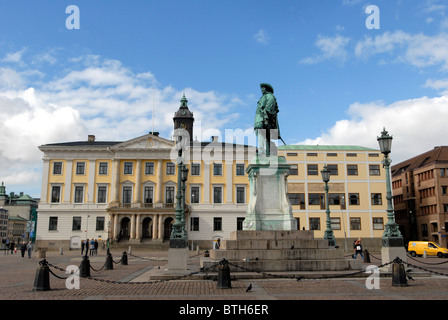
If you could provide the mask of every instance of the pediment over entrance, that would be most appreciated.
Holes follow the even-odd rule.
[[[148,134],[143,136],[132,139],[118,144],[111,147],[112,151],[136,150],[153,149],[172,149],[174,145],[174,142],[151,134]]]

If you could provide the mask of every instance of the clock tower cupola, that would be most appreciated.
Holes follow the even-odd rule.
[[[188,108],[188,101],[185,96],[183,93],[183,97],[180,101],[180,106],[178,110],[174,115],[173,119],[174,125],[174,129],[178,129],[182,128],[184,129],[189,133],[190,141],[193,141],[193,127],[194,119],[193,114]]]

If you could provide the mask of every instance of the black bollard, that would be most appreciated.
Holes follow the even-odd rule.
[[[113,262],[112,255],[109,253],[108,255],[107,253],[105,268],[107,270],[112,270],[113,268]]]
[[[370,257],[369,253],[367,249],[365,249],[364,254],[363,264],[364,263],[371,263],[370,258]]]
[[[223,260],[218,267],[218,271],[217,286],[218,289],[227,289],[231,288],[230,268],[228,264],[227,260],[223,259]]]
[[[403,264],[401,260],[397,257],[394,261],[392,267],[392,286],[400,286],[398,287],[408,286],[406,276],[405,269]]]
[[[50,287],[49,271],[49,267],[47,262],[45,259],[41,261],[40,260],[39,265],[40,265],[36,271],[35,279],[34,284],[33,291],[47,291],[51,290]]]
[[[128,259],[126,251],[124,251],[122,256],[121,263],[123,265],[128,265]]]
[[[79,270],[80,268],[80,277],[90,277],[90,263],[89,259],[87,255],[84,256],[82,261]]]

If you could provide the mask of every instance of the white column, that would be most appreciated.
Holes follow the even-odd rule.
[[[62,200],[61,198],[61,203],[70,203],[71,188],[72,176],[72,165],[73,161],[71,160],[66,160],[65,164],[65,168],[63,168],[65,171],[65,177],[64,196]]]
[[[163,164],[162,160],[158,160],[157,167],[157,179],[155,203],[163,203]]]
[[[158,237],[158,214],[154,214],[153,217],[153,227],[152,225],[153,230],[152,235],[153,233],[152,237],[153,239],[157,239]]]
[[[136,221],[135,214],[133,214],[131,215],[131,219],[130,224],[131,222],[130,231],[130,239],[135,239]]]
[[[141,173],[142,161],[141,159],[137,159],[136,170],[136,176],[135,195],[135,203],[140,204],[141,204]]]
[[[112,180],[113,178],[112,195],[112,202],[117,203],[119,203],[120,202],[119,197],[120,175],[119,177],[120,167],[120,161],[119,159],[115,159],[113,162],[113,173]]]
[[[41,203],[45,203],[49,202],[47,198],[48,194],[48,190],[49,184],[48,186],[49,176],[49,159],[45,159],[44,157],[43,162],[43,171],[42,176],[41,193],[41,197],[40,201]]]
[[[88,183],[87,189],[88,195],[88,199],[86,200],[90,203],[92,203],[94,202],[95,190],[95,160],[89,160],[89,164]]]

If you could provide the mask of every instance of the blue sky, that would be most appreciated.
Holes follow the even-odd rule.
[[[95,134],[98,140],[128,140],[152,131],[153,105],[155,130],[168,139],[172,129],[172,118],[184,91],[197,121],[195,131],[199,140],[209,141],[211,135],[224,135],[224,129],[240,129],[251,133],[256,103],[260,96],[259,84],[266,81],[274,87],[280,110],[279,119],[283,139],[289,144],[349,144],[377,148],[376,139],[384,125],[394,137],[392,157],[395,163],[433,148],[437,145],[446,145],[448,108],[448,4],[441,0],[341,0],[221,1],[189,0],[39,1],[1,0],[0,8],[0,110],[4,116],[0,121],[0,180],[5,182],[8,192],[23,192],[40,197],[42,154],[36,146],[48,143],[88,139],[87,134]],[[65,24],[73,12],[65,9],[74,4],[79,10],[79,29],[68,29]],[[368,29],[365,24],[373,12],[365,13],[369,5],[377,5],[379,29]]]

